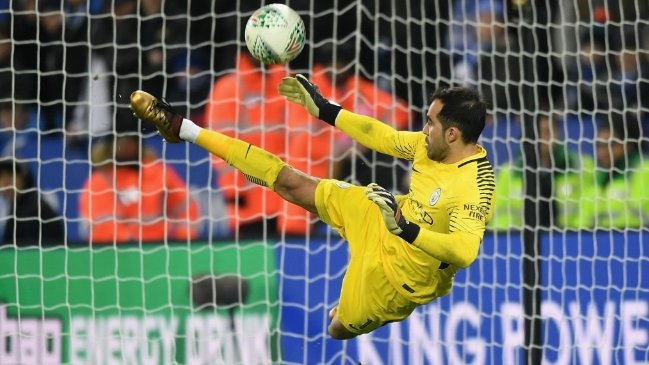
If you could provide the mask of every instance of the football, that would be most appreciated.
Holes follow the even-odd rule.
[[[254,58],[265,64],[285,64],[295,59],[304,48],[306,32],[304,22],[296,11],[284,4],[270,4],[262,7],[253,13],[246,23],[245,32],[245,40],[248,50]]]

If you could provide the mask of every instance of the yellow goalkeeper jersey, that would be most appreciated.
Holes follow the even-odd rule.
[[[475,154],[456,163],[447,164],[431,160],[426,154],[425,135],[421,132],[398,131],[375,119],[342,110],[336,121],[336,126],[360,143],[381,153],[412,161],[410,188],[408,194],[397,196],[403,214],[406,219],[420,226],[420,232],[413,245],[401,240],[385,240],[382,256],[387,277],[397,289],[412,300],[421,303],[425,303],[437,297],[448,293],[456,270],[460,267],[466,267],[476,258],[487,224],[491,217],[495,200],[494,193],[494,172],[484,149],[478,145]]]

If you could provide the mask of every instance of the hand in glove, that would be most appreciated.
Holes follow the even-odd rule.
[[[365,192],[367,198],[375,203],[379,207],[387,228],[393,234],[398,236],[412,244],[419,234],[420,227],[417,225],[406,220],[403,216],[400,208],[393,194],[377,184],[371,183],[366,187]]]
[[[309,81],[305,76],[298,74],[294,77],[287,77],[283,78],[278,88],[280,94],[286,97],[287,100],[298,104],[306,108],[311,115],[319,119],[324,121],[333,126],[335,125],[335,119],[342,108],[338,105],[329,101],[322,96],[319,91],[317,86]]]

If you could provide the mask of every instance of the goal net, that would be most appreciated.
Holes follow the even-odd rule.
[[[0,364],[600,364],[649,364],[649,168],[646,131],[649,120],[649,3],[645,0],[530,1],[474,0],[287,1],[306,23],[306,47],[288,66],[263,66],[247,55],[243,34],[247,18],[264,3],[257,1],[46,0],[0,1],[0,247]],[[379,119],[398,129],[421,131],[434,89],[458,85],[478,88],[490,107],[480,142],[496,172],[496,205],[476,262],[457,273],[451,294],[417,309],[409,318],[348,341],[333,340],[328,334],[329,312],[337,303],[348,257],[347,243],[317,218],[253,183],[224,163],[192,143],[165,143],[152,126],[133,117],[128,107],[131,93],[139,88],[162,98],[195,123],[261,146],[308,174],[364,185],[375,182],[397,194],[408,194],[410,163],[371,151],[284,101],[277,91],[279,79],[299,72],[308,75],[324,95],[347,109]]]

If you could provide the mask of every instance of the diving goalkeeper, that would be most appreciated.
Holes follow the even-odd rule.
[[[406,319],[415,308],[449,293],[457,269],[468,267],[476,258],[494,203],[494,174],[484,149],[476,143],[485,125],[486,107],[476,90],[465,88],[449,88],[437,90],[427,111],[423,132],[398,131],[375,119],[348,111],[322,97],[315,85],[302,75],[282,79],[278,92],[292,102],[302,105],[313,116],[338,128],[363,145],[379,152],[412,161],[411,182],[408,194],[396,196],[375,183],[364,187],[332,179],[318,179],[294,169],[274,155],[243,141],[200,127],[177,113],[165,102],[143,91],[135,91],[131,96],[131,106],[136,116],[155,125],[167,142],[176,143],[184,140],[197,144],[241,171],[250,181],[272,189],[286,200],[316,214],[349,242],[350,259],[343,281],[338,305],[330,311],[329,335],[337,339],[349,339],[361,334],[368,333],[387,323]]]

